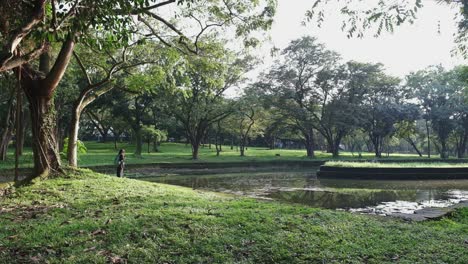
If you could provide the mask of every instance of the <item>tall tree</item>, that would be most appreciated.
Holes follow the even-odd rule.
[[[318,78],[323,74],[333,68],[339,62],[339,56],[337,53],[327,50],[323,44],[318,43],[316,39],[311,37],[303,37],[303,38],[292,41],[289,46],[282,51],[281,57],[276,64],[264,77],[263,83],[257,84],[264,87],[272,94],[277,96],[275,103],[276,107],[282,111],[285,116],[291,117],[297,130],[301,132],[307,152],[307,156],[314,157],[315,136],[313,131],[317,128],[316,119],[316,113],[318,106],[316,98],[319,87]]]
[[[15,0],[0,2],[0,42],[2,49],[0,53],[0,72],[11,70],[21,71],[22,85],[29,102],[32,123],[35,175],[46,175],[51,171],[60,170],[61,161],[58,153],[54,128],[55,116],[53,109],[53,101],[54,95],[71,59],[76,43],[84,43],[97,48],[127,44],[137,31],[135,15],[148,26],[152,37],[170,46],[181,45],[184,50],[197,53],[199,49],[198,40],[203,32],[222,27],[236,26],[237,36],[246,36],[258,29],[263,30],[270,27],[275,10],[276,2],[272,0],[260,1],[203,1],[170,0],[159,2],[134,0],[100,1],[82,0],[84,1],[68,0],[53,1],[43,0],[28,1]],[[192,39],[188,37],[179,29],[176,21],[185,18],[200,26],[201,32]],[[159,12],[163,7],[177,4],[177,12]],[[55,43],[61,47],[56,57],[51,57]],[[35,68],[30,62],[40,57],[39,67]],[[178,41],[166,40],[165,36],[177,36]],[[256,42],[246,37],[245,42],[252,44]]]
[[[465,85],[459,79],[455,71],[447,71],[440,66],[436,66],[410,74],[407,78],[407,86],[411,92],[411,96],[415,99],[422,110],[424,114],[424,118],[429,121],[436,136],[438,144],[436,146],[439,150],[441,158],[448,158],[448,148],[449,138],[456,126],[455,116],[459,115],[463,124],[463,114],[456,111],[462,109],[457,106],[461,106],[465,103],[459,100],[465,89]],[[462,105],[458,104],[462,102]]]
[[[233,110],[232,106],[225,101],[224,94],[227,89],[237,84],[243,80],[243,75],[248,69],[249,64],[243,59],[236,59],[233,53],[226,50],[218,43],[210,43],[205,44],[210,47],[206,49],[207,53],[202,54],[202,56],[186,56],[183,65],[183,70],[176,74],[176,84],[177,88],[173,93],[172,111],[175,116],[182,125],[186,134],[186,136],[192,147],[192,159],[198,159],[199,147],[206,135],[208,129],[214,124],[230,115]]]

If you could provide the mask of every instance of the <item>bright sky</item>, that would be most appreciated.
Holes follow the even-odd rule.
[[[279,0],[279,4],[276,19],[271,32],[272,44],[281,49],[287,46],[290,41],[306,35],[315,36],[330,49],[339,52],[345,61],[352,60],[363,62],[383,63],[390,74],[402,77],[409,73],[426,67],[430,65],[441,64],[448,68],[465,63],[462,58],[452,57],[451,52],[455,46],[453,34],[457,31],[454,16],[457,10],[444,4],[439,4],[432,0],[424,0],[424,7],[418,13],[418,18],[415,24],[396,27],[394,34],[385,33],[378,38],[374,38],[371,31],[365,39],[348,39],[345,32],[341,32],[341,19],[338,11],[333,15],[329,14],[321,28],[316,27],[313,22],[305,27],[300,24],[305,19],[305,11],[312,7],[313,0]],[[264,45],[261,50],[265,55],[265,65],[248,75],[254,79],[263,68],[267,68],[273,61],[268,55],[272,45]],[[331,10],[338,10],[338,4],[329,2]]]

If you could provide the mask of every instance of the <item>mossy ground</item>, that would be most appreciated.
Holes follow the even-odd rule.
[[[468,263],[468,209],[462,209],[452,216],[441,220],[421,223],[409,223],[393,219],[355,214],[230,196],[178,187],[100,175],[87,170],[69,171],[66,177],[51,179],[18,189],[14,193],[0,199],[0,263],[103,263],[107,262],[150,263],[381,263],[388,262],[411,263]]]

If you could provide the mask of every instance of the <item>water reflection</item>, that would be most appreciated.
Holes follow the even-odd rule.
[[[141,178],[144,180],[213,191],[233,193],[248,196],[273,199],[287,202],[304,204],[315,207],[334,209],[344,209],[357,212],[379,214],[406,213],[412,213],[416,210],[427,207],[446,207],[464,200],[468,200],[468,180],[438,180],[416,181],[403,181],[324,179],[317,179],[314,173],[302,171],[292,172],[246,173],[206,175],[191,175]]]

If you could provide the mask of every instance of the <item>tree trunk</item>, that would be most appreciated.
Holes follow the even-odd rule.
[[[314,150],[314,146],[315,142],[314,138],[313,131],[309,131],[307,134],[306,132],[304,136],[305,138],[305,146],[307,153],[307,157],[313,158],[314,156],[315,158]]]
[[[31,116],[32,134],[32,144],[34,160],[34,172],[36,176],[47,176],[49,172],[53,172],[60,171],[61,162],[57,146],[55,131],[55,113],[53,105],[53,97],[35,94],[30,94],[28,97]]]
[[[457,145],[457,158],[461,158],[460,159],[465,157],[466,150],[468,138],[468,132],[463,132],[459,139],[459,143]]]
[[[216,156],[219,157],[220,155],[221,150],[221,146],[219,144],[217,140],[215,143],[216,152]]]
[[[341,142],[341,136],[340,138],[338,134],[335,138],[334,140],[332,136],[326,136],[324,135],[326,139],[327,143],[327,153],[331,153],[333,158],[338,158],[339,156],[339,146]]]
[[[56,119],[54,103],[54,96],[55,90],[62,79],[70,60],[75,44],[73,35],[69,35],[66,41],[62,43],[62,47],[58,55],[52,68],[50,68],[50,51],[41,55],[40,60],[40,69],[41,73],[34,71],[27,63],[21,67],[22,75],[22,87],[29,102],[29,106],[31,118],[32,143],[34,166],[34,175],[26,180],[40,176],[47,177],[50,172],[54,172],[61,171],[61,164],[56,137]],[[45,79],[42,74],[46,75]]]
[[[379,135],[374,137],[375,136],[370,135],[373,147],[373,148],[375,155],[376,158],[381,158],[382,156],[382,141]]]
[[[138,128],[134,131],[135,133],[136,146],[135,153],[133,153],[137,156],[141,156],[142,152],[142,144],[143,146],[142,135],[141,128]]]
[[[446,159],[448,158],[447,145],[446,141],[444,140],[443,140],[439,143],[441,143],[441,147],[440,156],[441,159]]]
[[[73,167],[77,167],[77,158],[78,154],[77,145],[79,128],[79,124],[81,113],[81,112],[78,105],[75,105],[72,111],[72,117],[70,122],[70,126],[68,138],[68,146],[67,153],[68,165]]]
[[[339,156],[339,144],[340,144],[339,142],[335,142],[332,147],[332,157],[334,158],[338,158]]]
[[[220,155],[221,148],[220,148],[219,131],[219,121],[218,123],[218,129],[216,131],[215,138],[215,142],[216,156],[219,157]]]
[[[417,147],[415,143],[411,138],[408,138],[406,139],[408,142],[413,148],[417,153],[420,156],[418,157],[422,157],[423,156],[419,149]]]
[[[198,142],[193,142],[192,145],[192,159],[194,160],[198,160],[199,156],[199,152],[200,142],[196,141]]]
[[[426,125],[427,139],[428,154],[428,158],[431,158],[431,151],[430,136],[430,128],[428,122],[428,120],[425,120]]]
[[[7,111],[7,115],[5,118],[4,129],[1,136],[0,141],[0,158],[1,162],[6,160],[9,142],[11,141],[13,134],[13,126],[15,118],[15,113],[13,101],[13,93],[10,99],[9,106],[9,110]]]
[[[268,139],[268,145],[270,150],[274,150],[275,148],[275,137],[272,136],[270,139],[269,141]]]
[[[19,134],[19,155],[22,156],[24,152],[24,146],[26,134],[26,132],[28,124],[25,111],[23,110],[21,113],[21,124]]]
[[[159,145],[160,143],[156,140],[154,140],[153,143],[153,151],[157,153],[161,151],[159,149]]]
[[[105,143],[107,142],[107,138],[109,130],[106,130],[104,127],[102,135],[102,139],[101,143]]]

